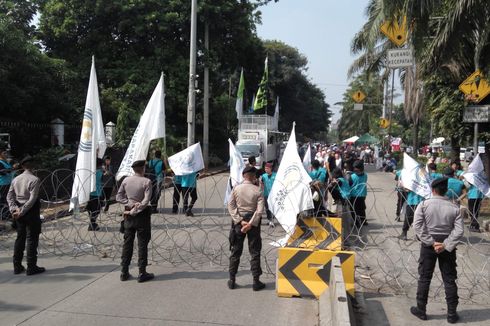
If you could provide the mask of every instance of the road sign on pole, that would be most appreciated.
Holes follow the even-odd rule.
[[[363,109],[363,104],[357,103],[355,103],[354,106],[353,110],[356,111],[362,111]]]
[[[382,129],[387,129],[390,124],[389,120],[385,119],[386,118],[381,118],[379,122],[379,124]]]
[[[410,49],[392,49],[387,51],[387,66],[390,68],[397,68],[408,67],[413,66],[414,62],[412,50]]]
[[[352,96],[353,100],[357,103],[359,103],[363,101],[366,97],[366,93],[365,95],[362,91],[356,91]]]
[[[402,46],[406,42],[407,36],[407,25],[406,21],[407,19],[405,15],[401,21],[396,18],[392,21],[387,21],[382,24],[380,29],[382,33],[386,35],[392,42],[398,46]]]
[[[490,122],[490,105],[476,105],[472,106],[468,106],[464,108],[463,122],[468,123],[473,123]]]
[[[472,74],[464,81],[459,86],[460,91],[464,93],[469,98],[473,101],[477,103],[484,99],[490,92],[490,86],[479,69]]]

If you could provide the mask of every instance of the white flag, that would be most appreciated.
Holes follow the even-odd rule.
[[[168,158],[168,162],[171,168],[175,175],[184,175],[199,171],[204,169],[204,163],[200,143],[197,143],[184,150],[179,152]]]
[[[314,208],[310,186],[311,178],[305,169],[297,150],[294,122],[292,131],[276,176],[275,180],[268,198],[268,202],[269,208],[288,235],[284,238],[276,242],[282,246],[286,244],[288,238],[293,234],[297,219],[297,213]]]
[[[89,199],[91,192],[96,190],[96,178],[95,174],[97,167],[97,157],[103,158],[106,148],[106,144],[104,126],[102,120],[94,59],[92,56],[92,63],[83,119],[79,146],[74,179],[70,204],[70,211],[74,208],[76,201],[79,205],[86,203]]]
[[[308,147],[303,159],[303,165],[305,168],[308,173],[311,169],[311,147],[309,143],[308,146]]]
[[[224,204],[227,205],[232,189],[238,184],[242,183],[243,179],[242,172],[245,166],[243,158],[241,154],[235,147],[232,141],[228,138],[229,146],[229,151],[230,159],[229,163],[230,167],[230,175],[227,184],[226,192],[225,197]]]
[[[150,143],[153,139],[165,138],[165,106],[164,102],[165,98],[164,83],[164,75],[162,74],[159,81],[149,101],[134,133],[132,139],[117,173],[116,177],[118,181],[124,176],[129,176],[134,174],[131,166],[135,161],[146,159]]]
[[[279,101],[279,97],[277,97],[276,105],[275,110],[275,111],[273,119],[275,128],[278,129],[279,117],[279,112],[280,108]]]
[[[469,166],[467,172],[462,175],[468,182],[474,186],[480,191],[487,197],[490,197],[490,186],[487,180],[487,178],[484,172],[484,168],[483,163],[480,157],[479,153],[473,160]]]
[[[408,154],[404,153],[403,166],[401,173],[401,180],[403,184],[404,188],[408,189],[425,198],[429,198],[432,194],[431,185],[431,179],[425,168],[420,166],[420,164],[411,157]]]

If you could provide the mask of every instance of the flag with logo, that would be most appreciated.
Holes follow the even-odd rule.
[[[253,110],[256,111],[262,109],[266,109],[267,107],[267,98],[268,76],[268,56],[267,58],[266,56],[263,76],[259,85],[255,99],[253,103]]]
[[[92,62],[89,83],[86,100],[79,146],[71,197],[70,206],[71,211],[77,204],[81,205],[88,202],[91,192],[96,190],[96,180],[97,158],[103,158],[106,148],[106,141],[100,106],[97,79],[95,67],[94,57],[92,57]]]
[[[463,176],[468,182],[474,186],[486,196],[486,197],[490,197],[490,186],[484,171],[484,166],[479,153],[473,160],[468,167],[467,172],[464,173]]]
[[[124,176],[129,176],[134,174],[133,170],[131,166],[136,160],[145,160],[147,156],[151,140],[165,138],[165,102],[164,75],[162,73],[159,81],[149,101],[134,133],[128,148],[122,162],[116,175],[116,179],[119,180]]]
[[[237,115],[238,120],[241,116],[243,111],[244,97],[244,88],[245,90],[244,78],[243,67],[241,71],[239,85],[237,93],[236,107],[235,107]]]
[[[311,147],[309,143],[308,146],[308,147],[306,152],[303,158],[303,165],[308,172],[311,171]]]
[[[168,162],[171,168],[175,175],[184,175],[193,173],[204,169],[204,163],[200,143],[197,143],[179,152],[168,158]]]
[[[240,184],[243,180],[242,172],[245,166],[243,158],[240,152],[236,148],[233,143],[230,139],[228,139],[229,145],[229,149],[230,161],[229,159],[230,173],[229,179],[227,185],[224,203],[226,205],[228,202],[232,190],[236,185]]]
[[[432,193],[431,186],[431,178],[429,174],[424,167],[411,157],[408,154],[404,153],[403,164],[403,168],[401,172],[401,180],[404,187],[405,188],[425,198],[430,198]]]
[[[293,234],[296,223],[298,213],[314,208],[310,186],[311,178],[305,169],[297,150],[294,122],[292,131],[277,173],[275,180],[268,198],[268,202],[269,208],[283,228],[286,232],[286,237],[277,241],[275,244],[281,246],[285,245],[289,237]]]

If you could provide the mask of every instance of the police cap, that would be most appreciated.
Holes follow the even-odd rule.
[[[138,160],[134,162],[131,166],[133,168],[141,167],[145,166],[146,162],[145,160]]]
[[[22,164],[20,165],[23,165],[27,163],[35,161],[34,160],[34,158],[32,156],[28,155],[22,159],[20,163]]]
[[[438,187],[443,186],[447,187],[448,183],[448,178],[446,177],[441,177],[443,178],[438,178],[432,181],[431,186],[433,188],[434,188]]]
[[[453,176],[454,174],[454,170],[450,167],[446,167],[443,172],[444,175],[447,176]]]
[[[247,168],[246,166],[242,172],[242,175],[248,174],[249,173],[256,174],[257,170],[255,167],[251,166],[247,166]]]

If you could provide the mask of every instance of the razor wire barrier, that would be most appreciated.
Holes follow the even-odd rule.
[[[167,264],[195,270],[212,267],[227,270],[229,262],[229,246],[228,237],[231,223],[231,219],[224,204],[224,197],[229,174],[222,173],[198,179],[197,184],[198,199],[193,209],[194,216],[187,216],[182,210],[183,195],[179,195],[179,210],[177,214],[172,213],[174,186],[170,177],[165,178],[158,203],[158,211],[152,215],[152,237],[149,247],[149,260],[157,264]],[[358,227],[350,221],[343,225],[342,236],[345,246],[356,253],[355,281],[357,290],[395,294],[405,294],[414,299],[418,276],[418,261],[420,246],[411,229],[407,241],[399,238],[403,224],[395,221],[396,191],[373,186],[368,182],[368,194],[366,200],[366,215],[370,226]],[[89,215],[82,205],[80,212],[68,210],[74,175],[73,171],[67,170],[46,171],[41,169],[35,173],[41,180],[40,196],[43,225],[39,245],[40,257],[53,255],[62,258],[76,259],[82,256],[93,256],[110,259],[119,262],[124,235],[118,232],[122,218],[123,206],[114,201],[117,190],[113,191],[108,211],[104,211],[105,198],[99,198],[101,210],[97,218],[100,231],[88,231]],[[490,233],[469,233],[465,225],[464,237],[457,248],[458,280],[460,303],[490,304]],[[275,229],[262,224],[262,266],[265,273],[274,274],[278,250],[272,243],[287,235],[277,222]],[[0,253],[7,255],[12,255],[16,232],[11,229],[9,221],[2,220],[0,224]],[[324,204],[326,216],[347,219],[353,214],[351,206],[345,205],[348,211],[339,211],[330,198]],[[431,298],[444,302],[444,289],[440,273],[436,268],[432,281]],[[301,213],[299,219],[304,219],[321,214],[318,205],[315,210]],[[244,250],[241,266],[248,270],[249,251]],[[369,174],[381,179],[384,172]],[[466,215],[472,219],[470,212],[466,210]],[[264,212],[263,222],[267,222]]]

